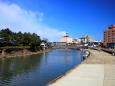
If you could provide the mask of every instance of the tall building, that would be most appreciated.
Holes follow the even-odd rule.
[[[115,25],[110,25],[108,26],[109,30],[105,30],[103,34],[104,34],[104,44],[106,45],[108,43],[115,43]]]
[[[66,33],[66,36],[65,36],[61,38],[60,37],[60,42],[63,42],[72,43],[72,38],[68,36],[68,33]]]

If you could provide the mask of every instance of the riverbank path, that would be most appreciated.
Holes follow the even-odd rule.
[[[67,73],[62,77],[53,83],[52,83],[47,86],[115,86],[115,56],[113,56],[110,54],[106,53],[102,51],[100,52],[96,50],[89,50],[91,53],[90,57],[84,60],[79,66],[74,68],[71,72]]]

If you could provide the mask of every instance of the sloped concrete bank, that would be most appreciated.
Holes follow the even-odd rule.
[[[71,69],[64,74],[51,81],[47,84],[46,85],[46,86],[50,86],[51,84],[56,82],[58,80],[62,78],[71,72],[75,69],[79,67],[79,65],[83,63],[85,60],[89,58],[91,54],[89,51],[90,50],[87,50],[89,53],[90,54],[86,55],[85,59],[84,56],[83,57],[84,60],[83,61],[83,62],[82,62],[74,67],[74,68]]]
[[[91,55],[87,58],[79,65],[69,71],[64,75],[58,79],[48,83],[47,86],[115,86],[115,56],[111,56],[111,54],[106,53],[102,51],[93,50],[89,50],[90,54]]]

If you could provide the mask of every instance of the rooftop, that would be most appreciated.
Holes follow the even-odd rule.
[[[109,25],[108,28],[111,29],[115,29],[115,25]]]

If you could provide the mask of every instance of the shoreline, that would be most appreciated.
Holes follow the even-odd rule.
[[[65,76],[75,69],[76,68],[78,67],[82,64],[84,64],[82,63],[86,60],[92,55],[90,51],[88,50],[90,54],[86,57],[88,58],[86,58],[79,64],[69,70],[62,75],[61,75],[58,77],[47,83],[45,86],[49,86],[50,84],[54,83],[61,78]]]
[[[88,79],[92,80],[96,79],[95,80],[93,83],[93,84],[95,83],[96,85],[98,78],[100,81],[100,77],[102,81],[98,83],[103,83],[103,81],[105,85],[106,84],[107,86],[109,82],[109,86],[110,86],[114,85],[113,81],[114,77],[113,77],[110,79],[111,76],[114,76],[115,59],[113,55],[112,57],[112,55],[102,51],[94,50],[90,49],[88,50],[90,53],[90,55],[82,62],[70,70],[68,71],[63,75],[51,81],[47,84],[45,85],[48,86],[56,86],[62,84],[69,86],[69,85],[73,85],[73,83],[77,85],[85,86],[87,83],[87,82],[91,82],[88,80],[87,79],[88,77]],[[66,82],[66,80],[74,80],[76,79],[80,81],[78,82]],[[109,79],[110,81],[104,82],[104,81],[105,79]],[[80,84],[81,80],[83,82],[85,82],[85,84],[80,85],[82,84],[81,83]],[[92,84],[90,84],[88,83],[89,84],[86,86],[92,86]],[[109,75],[107,74],[110,73]],[[104,76],[105,78],[103,78]],[[85,80],[84,78],[85,78],[86,78]],[[76,76],[78,77],[75,77]]]
[[[24,53],[20,53],[20,55],[16,55],[14,52],[15,55],[3,55],[5,56],[0,55],[0,58],[13,58],[17,57],[26,56],[38,54],[48,52],[55,50],[56,49],[49,49],[45,50],[41,50],[36,52],[31,52],[23,54]]]

